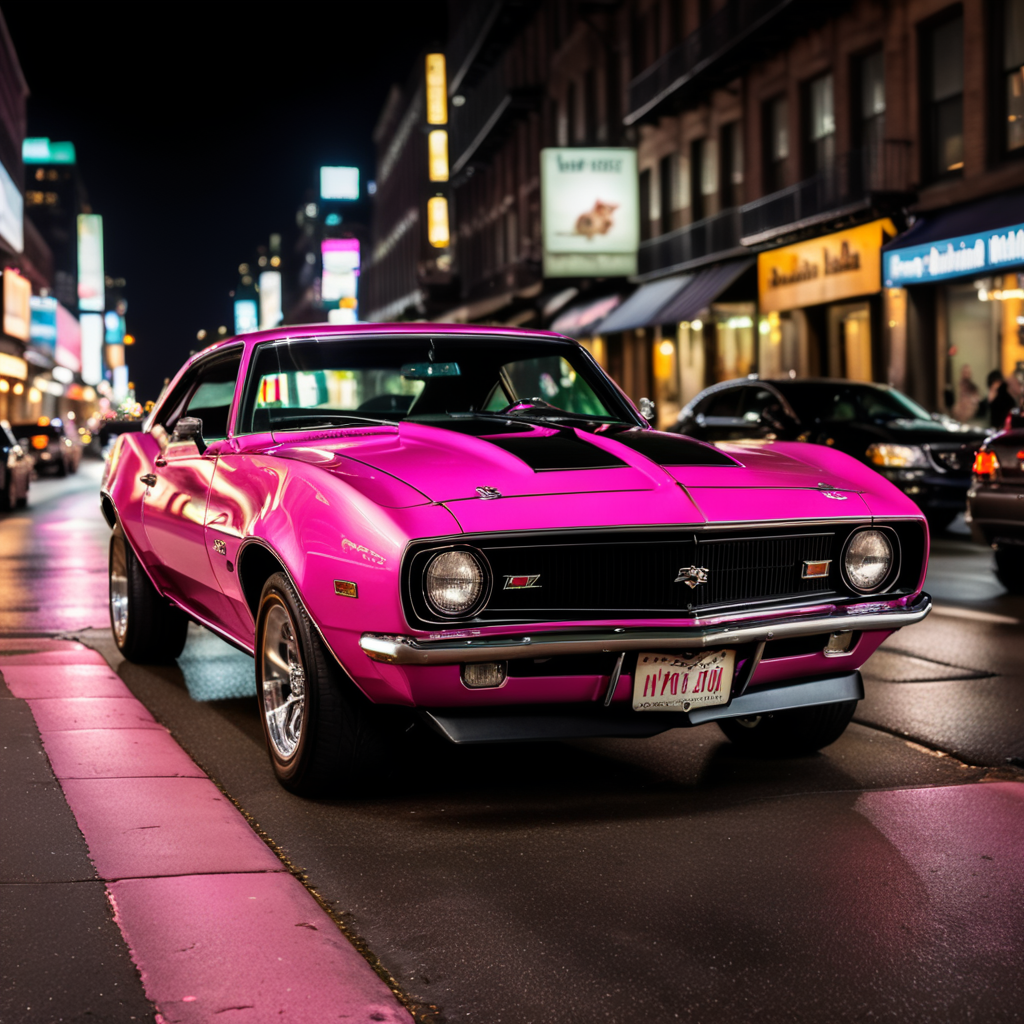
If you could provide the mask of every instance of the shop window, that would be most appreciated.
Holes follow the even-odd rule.
[[[747,377],[755,368],[755,336],[754,325],[755,303],[738,302],[734,303],[716,303],[711,308],[711,316],[715,330],[715,379],[719,381]]]
[[[959,15],[929,28],[924,32],[922,49],[924,73],[923,94],[924,128],[927,141],[926,154],[926,176],[933,179],[962,172],[964,159],[963,126],[963,16]]]
[[[1003,45],[1003,74],[1006,106],[1005,147],[1008,152],[1024,152],[1024,0],[1004,0]]]
[[[858,58],[856,63],[855,78],[857,84],[855,116],[856,144],[862,152],[865,182],[868,188],[879,189],[884,188],[883,147],[886,103],[883,54],[880,48]]]
[[[826,74],[810,82],[807,91],[808,134],[807,139],[807,170],[809,175],[824,171],[833,164],[835,156],[835,140],[836,130],[834,108],[834,82],[832,74]]]
[[[721,180],[720,191],[721,205],[723,209],[734,207],[742,203],[743,169],[743,143],[741,122],[735,121],[723,127],[721,133]]]
[[[674,190],[673,186],[674,180],[675,154],[670,154],[661,158],[659,165],[659,199],[660,229],[661,233],[666,233],[672,230],[673,224]]]
[[[869,306],[867,302],[829,307],[829,376],[867,382],[873,381],[872,341]]]
[[[786,165],[789,155],[788,116],[788,100],[784,97],[777,97],[765,105],[765,194],[780,190],[786,186]]]

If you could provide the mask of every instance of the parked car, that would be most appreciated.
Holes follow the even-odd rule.
[[[7,511],[27,505],[32,468],[32,462],[22,447],[16,440],[8,421],[0,419],[0,509]]]
[[[141,432],[119,436],[102,477],[101,506],[110,527],[110,615],[115,642],[129,661],[169,660],[181,652],[190,618],[253,655],[263,726],[273,768],[283,785],[301,794],[373,780],[410,722],[422,722],[457,744],[593,736],[645,736],[715,721],[734,744],[772,754],[814,751],[840,736],[864,692],[858,669],[889,633],[926,616],[927,523],[918,508],[884,478],[843,453],[821,446],[782,443],[713,445],[654,430],[581,345],[553,334],[453,325],[405,324],[281,328],[219,343],[192,358],[171,382]]]
[[[740,379],[717,384],[700,393],[683,410],[670,430],[715,443],[742,439],[793,440],[827,445],[856,458],[885,476],[924,511],[933,530],[943,530],[965,507],[974,456],[988,432],[963,425],[948,417],[933,415],[904,394],[886,385],[821,378],[817,379]]]
[[[50,419],[44,417],[35,423],[23,423],[15,426],[14,431],[22,447],[31,454],[37,473],[52,473],[58,476],[64,476],[77,472],[82,454],[82,443],[74,424],[57,417]]]
[[[1018,409],[1008,419],[1008,427],[989,438],[977,453],[973,466],[972,484],[968,494],[968,519],[974,539],[994,548],[997,577],[1011,593],[1024,594],[1024,417]]]

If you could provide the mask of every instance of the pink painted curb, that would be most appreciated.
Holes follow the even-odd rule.
[[[154,876],[235,872],[285,871],[284,865],[246,823],[243,817],[212,782],[204,778],[136,778],[102,779],[61,779],[65,795],[88,845],[99,876],[105,880]]]
[[[135,699],[96,697],[44,698],[27,700],[41,732],[60,730],[103,729],[137,729],[141,728],[162,729],[145,707]]]
[[[140,969],[145,989],[167,1024],[193,1024],[229,1020],[255,1024],[344,1021],[350,1024],[410,1024],[411,1017],[291,874],[159,878],[113,882],[109,887],[117,921]]]
[[[186,777],[205,778],[205,774],[188,756],[166,731],[150,729],[96,729],[90,730],[49,731],[40,734],[55,776],[59,779],[170,777]]]
[[[106,666],[74,664],[60,667],[31,665],[8,666],[4,664],[2,670],[4,681],[15,697],[26,699],[73,697],[132,697],[131,692],[121,679]]]

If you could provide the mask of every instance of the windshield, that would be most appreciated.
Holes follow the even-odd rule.
[[[376,337],[365,339],[327,340],[305,339],[261,346],[251,363],[238,433],[257,432],[273,429],[297,429],[367,421],[434,420],[458,416],[513,416],[525,419],[574,420],[609,423],[637,421],[609,381],[576,345],[527,339],[485,338]]]
[[[914,420],[931,422],[930,414],[910,398],[889,387],[837,382],[807,382],[778,386],[803,420],[818,420],[822,422],[891,422],[895,420]]]

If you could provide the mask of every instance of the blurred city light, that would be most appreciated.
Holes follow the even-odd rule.
[[[78,229],[78,294],[79,308],[84,311],[103,313],[105,304],[105,282],[103,252],[103,225],[101,216],[94,214],[79,214],[77,219]]]
[[[431,246],[438,248],[447,248],[450,241],[448,209],[448,203],[446,198],[442,196],[433,196],[427,202],[428,240]]]
[[[236,299],[234,305],[235,334],[240,334],[250,332],[259,329],[259,317],[256,300],[252,299]]]
[[[320,195],[323,200],[359,200],[359,171],[357,167],[341,166],[325,166],[320,168]],[[313,212],[309,213],[309,206],[307,206],[307,216],[312,217],[316,216],[315,204],[310,204],[313,208]]]
[[[282,276],[279,270],[268,270],[262,272],[259,277],[259,329],[266,329],[278,326],[283,319],[282,298]]]
[[[437,129],[428,133],[428,154],[429,180],[435,182],[444,182],[449,180],[448,133],[444,129]]]
[[[426,54],[426,111],[428,124],[439,125],[447,123],[447,86],[445,57],[443,53]]]

